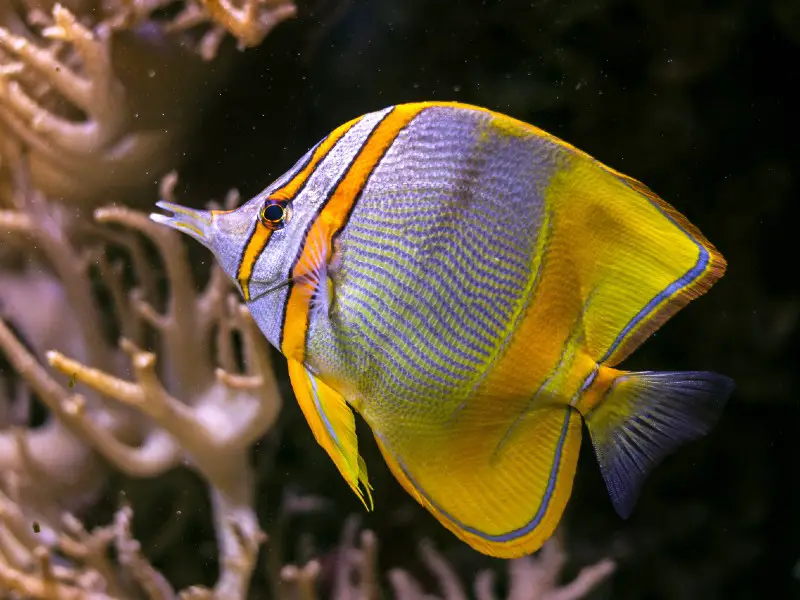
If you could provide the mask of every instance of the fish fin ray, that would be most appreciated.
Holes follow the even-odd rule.
[[[313,375],[300,361],[289,359],[289,373],[292,385],[299,404],[316,440],[327,452],[345,480],[370,512],[373,507],[373,501],[365,463],[358,452],[354,414],[342,396],[321,380]]]
[[[645,184],[606,165],[596,161],[601,168],[607,172],[613,175],[629,187],[645,197],[673,219],[677,224],[706,248],[718,257],[721,269],[724,271],[726,264],[724,259],[718,252],[711,242],[703,235],[699,229],[695,226],[682,214],[671,205],[663,199]]]
[[[709,431],[717,419],[734,386],[733,381],[727,377],[709,372],[651,372],[623,373],[612,382],[603,399],[585,418],[601,471],[614,506],[619,515],[626,519],[633,509],[643,481],[647,474],[667,456],[683,444],[701,437]]]
[[[338,241],[331,241],[325,227],[321,225],[310,230],[306,245],[307,249],[301,260],[300,266],[303,273],[300,277],[306,285],[302,288],[309,296],[309,320],[329,314],[334,292],[333,282],[331,275],[339,269],[341,260]]]
[[[592,307],[584,317],[587,337],[587,352],[592,359],[606,366],[618,365],[674,314],[692,300],[705,293],[724,273],[726,266],[724,258],[686,218],[642,184],[613,170],[581,153],[576,153],[551,179],[546,193],[547,201],[553,203],[555,218],[550,271],[563,279],[567,275],[576,278],[569,288],[580,299],[592,291],[596,297]],[[581,244],[566,242],[580,238]],[[569,300],[569,292],[559,290]]]
[[[616,352],[613,362],[608,362],[609,366],[620,363],[645,341],[653,333],[675,314],[693,300],[703,295],[724,275],[727,268],[726,260],[710,241],[682,214],[643,183],[629,176],[623,174],[599,162],[602,168],[616,177],[627,186],[647,199],[656,206],[683,230],[691,238],[708,253],[708,265],[706,269],[666,301],[663,306],[654,311],[625,341]]]
[[[395,429],[384,435],[376,430],[378,445],[390,469],[406,491],[458,537],[480,552],[498,557],[513,558],[534,552],[551,536],[562,515],[571,492],[581,438],[581,419],[577,411],[564,406],[531,411],[516,428],[513,437],[506,442],[500,455],[492,457],[499,438],[507,428],[454,425],[439,434],[411,435]]]

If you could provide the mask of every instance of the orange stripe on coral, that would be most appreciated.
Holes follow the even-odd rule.
[[[310,304],[315,284],[308,275],[316,270],[315,257],[331,260],[333,239],[345,225],[359,197],[371,174],[402,129],[428,105],[420,103],[395,107],[383,119],[370,134],[350,164],[342,179],[335,187],[306,232],[305,241],[292,269],[292,286],[286,307],[282,333],[281,347],[283,354],[302,362],[305,357],[305,350]],[[318,242],[322,244],[322,249],[313,245]]]

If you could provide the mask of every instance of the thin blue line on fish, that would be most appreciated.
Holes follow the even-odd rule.
[[[430,334],[439,334],[435,326],[440,326],[444,328],[447,334],[458,341],[458,347],[454,344],[448,344],[448,349],[466,360],[473,362],[480,359],[487,354],[487,347],[482,347],[465,338],[461,332],[469,325],[460,313],[453,311],[448,315],[458,320],[459,331],[446,320],[442,320],[432,324],[429,320],[422,319],[418,325]],[[376,272],[387,278],[394,276],[396,286],[410,296],[415,293],[412,287],[405,279],[398,276],[382,266],[371,262],[363,261],[354,255],[350,259],[351,265],[364,271],[368,269]],[[437,307],[425,294],[419,294],[413,299],[429,313],[434,315],[437,311]],[[380,282],[365,272],[359,277],[379,286]],[[486,344],[490,341],[489,336],[483,336]],[[471,354],[462,349],[466,348],[473,351]]]
[[[692,283],[705,271],[710,261],[709,253],[697,239],[670,214],[660,205],[647,195],[643,194],[653,206],[675,225],[683,231],[686,235],[697,247],[699,251],[699,257],[693,268],[687,271],[684,275],[651,299],[629,322],[614,341],[598,363],[602,364],[608,361],[613,354],[633,329],[657,308],[661,303]],[[634,189],[625,179],[619,178],[623,183]]]
[[[461,522],[448,513],[437,503],[425,493],[423,489],[412,476],[399,455],[395,455],[395,460],[410,483],[415,487],[416,491],[442,515],[460,528],[485,540],[495,542],[508,542],[528,534],[536,528],[545,515],[556,484],[564,444],[571,420],[575,412],[571,408],[567,410],[555,451],[546,489],[536,514],[526,525],[512,531],[502,534],[489,534]],[[384,439],[380,438],[382,443],[389,447]]]
[[[520,413],[504,434],[492,455],[492,459],[496,460],[504,445],[524,417],[530,413],[536,401],[552,382],[564,369],[575,356],[577,343],[585,338],[585,331],[582,326],[583,318],[594,297],[596,289],[590,292],[584,304],[571,329],[570,334],[564,342],[558,361],[551,371],[532,396],[528,400]]]

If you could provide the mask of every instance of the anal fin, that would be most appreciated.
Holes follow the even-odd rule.
[[[290,379],[299,404],[317,442],[325,449],[344,478],[368,510],[372,510],[373,504],[366,466],[358,451],[354,414],[342,396],[310,372],[304,364],[290,358],[288,362]]]
[[[515,425],[513,435],[504,440],[510,422],[487,423],[484,419],[462,419],[438,430],[420,432],[418,428],[392,424],[383,430],[375,430],[377,441],[386,461],[396,478],[412,496],[458,537],[480,552],[496,557],[513,558],[534,552],[551,536],[561,517],[570,495],[577,462],[581,436],[581,416],[569,407],[551,407],[530,412]]]

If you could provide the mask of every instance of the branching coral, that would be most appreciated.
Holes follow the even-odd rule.
[[[50,16],[40,10],[41,3],[29,0],[29,24],[10,8],[0,9],[0,173],[17,143],[29,150],[32,175],[38,189],[51,197],[86,206],[105,201],[110,193],[118,201],[130,201],[143,185],[149,185],[165,171],[168,156],[197,119],[203,104],[197,102],[198,85],[211,94],[227,62],[210,69],[184,48],[196,46],[204,60],[215,58],[225,31],[231,31],[243,46],[255,46],[279,23],[295,14],[294,4],[287,0],[246,0],[241,9],[226,0],[188,0],[174,19],[162,21],[151,18],[155,10],[175,5],[175,0],[119,0],[103,3],[102,9],[89,2],[74,2],[74,9],[84,8],[87,19],[56,3]]]
[[[0,598],[7,598],[4,592],[14,592],[18,596],[40,600],[128,600],[145,597],[149,600],[198,600],[207,598],[240,599],[244,595],[231,595],[235,590],[228,589],[216,594],[201,588],[191,588],[177,594],[163,575],[157,571],[143,555],[139,542],[134,539],[131,529],[132,510],[126,506],[117,511],[111,524],[88,532],[77,518],[67,513],[61,519],[54,535],[41,535],[40,521],[33,521],[17,501],[0,491],[0,592]],[[110,554],[113,549],[117,559],[112,562]]]
[[[38,188],[45,193],[72,202],[91,203],[113,188],[122,189],[141,181],[141,169],[150,170],[163,161],[168,142],[178,133],[173,129],[142,128],[135,121],[135,107],[131,106],[125,88],[115,72],[111,52],[112,29],[105,22],[91,29],[83,25],[72,12],[57,4],[53,9],[52,22],[41,30],[41,42],[29,31],[16,34],[0,26],[0,134],[4,139],[0,151],[8,157],[10,144],[15,141],[30,149],[32,174]]]
[[[121,84],[114,75],[110,55],[110,29],[103,25],[92,31],[80,24],[74,14],[57,4],[53,11],[53,24],[42,31],[43,38],[68,44],[74,51],[82,66],[82,73],[77,72],[58,56],[62,44],[57,44],[42,48],[24,38],[0,29],[0,48],[21,62],[14,65],[17,69],[32,68],[45,76],[55,91],[71,102],[74,107],[86,115],[86,120],[76,123],[51,113],[36,103],[22,88],[18,82],[11,80],[13,71],[0,80],[0,97],[4,98],[2,113],[7,126],[30,147],[44,153],[54,154],[47,141],[58,148],[70,148],[79,159],[101,147],[106,147],[119,136],[126,117],[125,96]]]
[[[293,4],[284,0],[244,0],[242,8],[237,8],[228,0],[199,0],[212,20],[218,23],[234,35],[239,41],[241,47],[257,46],[271,30],[279,23],[295,14],[295,8]]]
[[[64,237],[57,211],[30,188],[23,167],[15,170],[19,192],[13,196],[18,210],[0,211],[0,229],[5,253],[12,244],[29,248],[24,269],[4,272],[0,278],[6,283],[0,289],[0,349],[26,385],[17,386],[15,398],[4,397],[0,392],[0,404],[6,404],[5,414],[11,414],[13,406],[22,418],[13,423],[0,423],[4,426],[28,424],[28,411],[19,408],[31,406],[33,394],[49,408],[49,417],[42,426],[34,429],[0,429],[0,465],[3,473],[17,473],[22,500],[31,508],[44,513],[75,508],[102,485],[104,479],[101,467],[96,458],[68,426],[72,395],[66,384],[53,378],[37,360],[48,347],[58,347],[110,368],[113,363],[104,339],[99,332],[100,312],[91,289],[86,258],[78,254]],[[119,415],[104,412],[102,423],[122,433]],[[8,323],[13,323],[24,332],[27,346],[16,335]],[[31,310],[31,298],[38,298],[37,310]]]
[[[596,588],[614,571],[615,565],[610,559],[603,559],[595,564],[584,567],[573,581],[560,586],[559,580],[567,558],[559,536],[548,541],[537,555],[508,561],[508,575],[506,586],[508,600],[579,600]],[[337,567],[333,576],[330,597],[335,600],[376,600],[381,597],[380,577],[377,560],[378,540],[369,529],[358,534],[358,519],[352,518],[345,523],[338,553]],[[469,596],[456,571],[443,555],[428,541],[423,541],[419,548],[420,558],[438,584],[440,596],[425,592],[422,584],[407,570],[395,568],[388,571],[388,578],[396,600],[466,600]],[[282,570],[283,594],[294,600],[315,600],[318,596],[317,584],[321,569],[318,561],[313,560],[300,567],[289,565]],[[493,600],[498,598],[495,587],[496,574],[489,569],[477,574],[473,590],[476,600]]]
[[[595,564],[583,568],[574,580],[562,586],[558,581],[566,561],[566,555],[558,535],[549,540],[536,556],[530,556],[508,561],[507,599],[512,600],[577,600],[586,596],[613,572],[615,565],[610,559],[604,559]],[[466,600],[468,596],[454,569],[430,542],[423,542],[420,546],[420,555],[429,570],[438,581],[442,599],[447,600]],[[397,598],[404,600],[420,600],[433,597],[423,592],[423,587],[406,571],[396,569],[389,572],[389,576]],[[496,574],[491,570],[479,572],[474,582],[474,595],[479,600],[493,600],[497,598],[495,586]]]
[[[239,49],[257,46],[279,23],[296,15],[296,8],[292,0],[241,0],[238,6],[230,0],[186,0],[181,11],[174,17],[163,25],[167,32],[182,32],[210,23],[212,27],[203,33],[197,46],[198,51],[205,60],[210,60],[215,57],[224,33],[228,32],[237,39]],[[132,25],[150,18],[154,12],[176,4],[176,0],[119,0],[114,4],[115,10],[110,20],[117,27],[128,28]]]
[[[112,526],[101,528],[89,533],[75,517],[65,514],[60,523],[60,532],[53,536],[44,536],[35,530],[42,526],[37,520],[32,528],[30,517],[10,496],[0,492],[0,570],[0,598],[5,598],[4,591],[11,591],[28,598],[48,600],[112,600],[126,598],[125,574],[133,581],[138,581],[143,589],[160,587],[163,591],[168,589],[166,582],[141,568],[131,547],[136,545],[130,534],[130,510],[126,508],[120,511]],[[113,544],[116,549],[121,570],[111,563],[107,552]]]
[[[244,598],[263,536],[253,508],[253,475],[246,455],[250,445],[272,427],[282,404],[264,341],[246,310],[229,292],[229,281],[216,266],[205,289],[198,295],[180,236],[155,224],[143,214],[124,208],[97,209],[95,217],[101,224],[118,224],[149,237],[163,259],[170,289],[164,313],[156,312],[156,287],[145,271],[136,288],[127,293],[122,284],[119,270],[102,251],[79,254],[63,234],[43,197],[29,188],[17,195],[19,209],[0,212],[0,230],[25,242],[33,240],[60,281],[81,330],[86,350],[78,361],[54,350],[47,353],[48,362],[66,375],[66,384],[56,379],[17,338],[7,324],[0,320],[0,350],[52,414],[46,426],[32,432],[48,437],[48,444],[33,445],[32,433],[15,430],[1,434],[8,440],[0,448],[4,472],[37,481],[24,493],[16,493],[30,518],[57,524],[69,494],[48,492],[47,485],[86,491],[86,484],[73,479],[88,476],[94,458],[74,436],[78,437],[119,470],[135,477],[151,477],[181,464],[198,470],[209,485],[220,554],[221,575],[213,593],[193,590],[190,597]],[[89,268],[93,260],[107,284],[121,328],[131,338],[123,338],[118,352],[108,345],[98,327],[100,322],[89,278]],[[156,355],[139,347],[147,337],[145,323],[155,329],[164,361],[157,366]],[[129,240],[134,264],[145,265],[140,247]],[[242,371],[235,350],[234,335],[243,340]],[[123,378],[125,356],[133,373],[133,382]],[[82,394],[73,387],[84,383],[88,389]],[[84,452],[78,461],[68,452]]]
[[[191,399],[186,403],[168,393],[156,371],[156,356],[137,347],[133,342],[123,339],[121,347],[130,358],[136,382],[125,381],[67,358],[56,352],[48,353],[48,359],[53,366],[119,403],[133,408],[150,418],[155,426],[140,447],[133,449],[87,419],[84,423],[84,432],[95,447],[121,471],[135,476],[153,476],[181,463],[199,470],[210,486],[223,572],[216,589],[220,598],[244,596],[262,537],[253,507],[252,475],[247,460],[247,448],[273,425],[280,406],[280,398],[264,343],[246,308],[233,298],[222,293],[227,282],[217,269],[205,293],[195,298],[191,292],[194,288],[180,241],[152,224],[145,215],[125,209],[107,209],[96,212],[99,221],[121,223],[147,234],[155,243],[165,258],[173,289],[167,313],[160,315],[148,304],[138,301],[138,314],[147,319],[161,334],[166,355],[177,359],[172,366],[173,385]],[[234,329],[245,339],[245,374],[233,374],[236,366],[231,339]],[[218,366],[216,372],[202,354],[214,325],[218,325]],[[204,381],[205,375],[215,373],[214,381]]]

